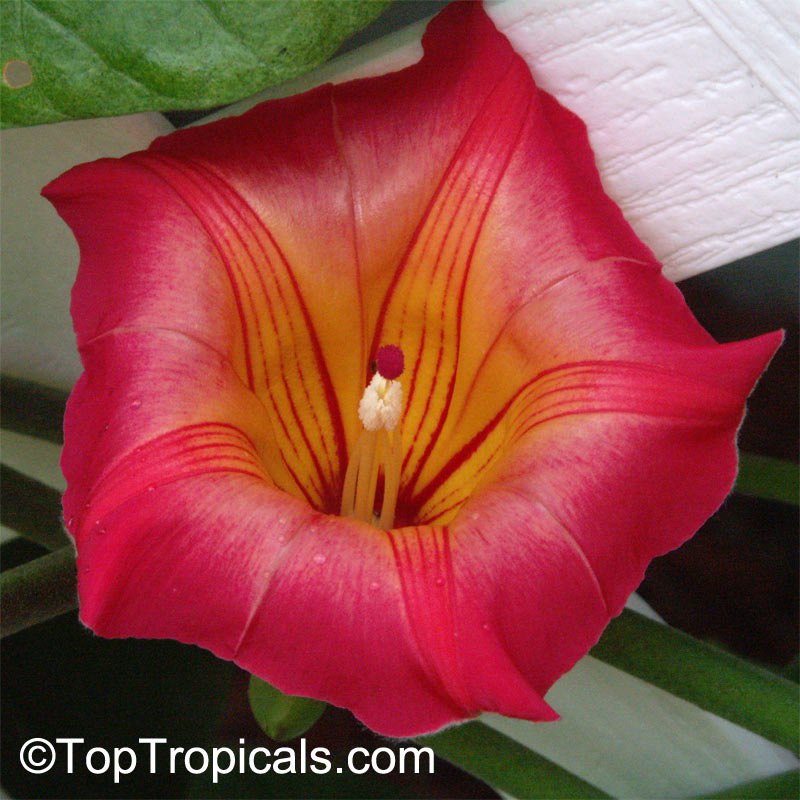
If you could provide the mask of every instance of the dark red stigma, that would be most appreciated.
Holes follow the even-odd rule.
[[[387,380],[393,380],[401,375],[404,369],[404,356],[400,347],[396,345],[384,345],[379,348],[376,355],[377,369],[378,373]]]

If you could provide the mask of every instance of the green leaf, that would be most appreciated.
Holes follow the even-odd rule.
[[[470,722],[417,740],[420,745],[431,747],[436,754],[485,782],[494,788],[520,798],[558,798],[562,800],[573,798],[604,798],[608,795],[552,762],[485,724],[478,722]]]
[[[2,463],[0,467],[0,484],[2,484],[2,504],[0,504],[0,521],[6,526],[50,550],[56,550],[69,545],[70,541],[61,524],[61,496],[58,491],[23,474]]]
[[[625,611],[611,622],[599,642],[591,651],[591,655],[611,665],[640,678],[719,716],[729,720],[793,751],[798,751],[798,724],[800,720],[800,704],[796,685],[768,671],[721,650],[629,610]]]
[[[704,796],[709,800],[731,800],[738,799],[745,800],[749,799],[756,800],[795,800],[800,794],[800,771],[790,771],[782,774],[736,786],[712,795]]]
[[[330,57],[344,40],[378,16],[388,3],[381,0],[329,0],[325,2],[238,0],[0,0],[0,52],[3,68],[0,102],[3,126],[20,126],[80,118],[115,115],[150,110],[200,109],[228,103],[308,71]]]
[[[75,550],[69,546],[4,572],[0,576],[0,604],[2,608],[2,619],[0,623],[0,636],[4,637],[68,612],[77,607]]]
[[[795,683],[800,683],[800,654],[797,654],[792,661],[781,670],[779,674],[783,677]]]
[[[312,727],[321,716],[327,707],[324,702],[302,697],[287,695],[254,675],[250,677],[249,698],[251,709],[258,724],[271,739],[278,741],[288,741],[300,736]]]
[[[771,500],[776,500],[797,505],[800,501],[800,465],[790,462],[754,454],[740,453],[739,472],[735,488],[737,492]]]

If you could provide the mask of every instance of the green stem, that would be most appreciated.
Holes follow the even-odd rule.
[[[709,795],[705,795],[706,800],[793,800],[800,795],[800,771],[794,770],[763,779],[743,784]]]
[[[28,381],[4,375],[0,377],[0,412],[3,427],[16,432],[44,439],[59,444],[63,444],[63,434],[62,425],[68,395],[63,391]]]
[[[775,500],[797,505],[799,501],[800,473],[800,465],[791,462],[748,453],[740,453],[739,472],[735,488],[737,492],[771,500]]]
[[[600,790],[540,755],[528,749],[513,739],[480,722],[471,722],[416,740],[420,745],[431,747],[437,755],[452,763],[497,789],[519,798],[535,797],[544,800],[551,798],[566,800],[573,798],[604,798],[609,797]]]
[[[742,726],[792,751],[798,752],[798,722],[800,718],[800,704],[796,685],[762,668],[634,612],[626,610],[612,621],[591,653],[594,657],[657,686],[706,710]]]
[[[68,546],[70,541],[61,524],[61,512],[60,493],[54,489],[18,472],[2,463],[0,467],[0,481],[2,485],[2,504],[0,508],[0,521],[6,526],[52,551]]]
[[[76,578],[76,566],[74,549],[70,546],[61,549],[0,574],[0,605],[2,609],[2,618],[0,622],[0,637],[4,637],[70,611],[77,607]]]

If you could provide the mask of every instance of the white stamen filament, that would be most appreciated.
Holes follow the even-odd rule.
[[[359,404],[358,413],[364,428],[356,443],[346,472],[341,503],[341,515],[353,517],[386,530],[393,526],[400,480],[401,454],[399,433],[395,432],[402,413],[402,387],[399,381],[387,379],[377,372],[366,388]],[[379,514],[375,513],[375,499],[379,474],[382,469],[384,477],[383,503]]]

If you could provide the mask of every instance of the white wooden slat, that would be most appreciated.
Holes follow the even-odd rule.
[[[748,68],[752,70],[763,84],[789,109],[796,118],[800,119],[800,32],[800,4],[795,0],[689,0],[692,6]]]
[[[800,98],[797,38],[793,38],[800,16],[800,5],[771,0],[740,2],[708,0],[509,0],[494,5],[490,13],[531,67],[538,82],[586,121],[605,185],[641,237],[664,263],[666,275],[676,281],[800,235]]]

